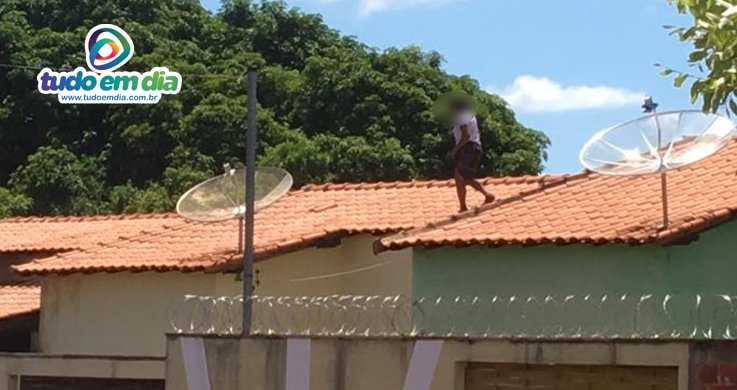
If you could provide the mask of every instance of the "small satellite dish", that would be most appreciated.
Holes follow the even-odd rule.
[[[245,191],[246,173],[245,169],[235,170],[226,165],[226,173],[222,175],[206,180],[187,191],[179,200],[177,204],[177,213],[187,219],[196,221],[209,222],[219,221],[241,217],[245,214],[246,208]],[[293,182],[292,176],[283,169],[270,167],[260,167],[256,169],[255,192],[255,212],[275,202],[283,196],[291,189]]]
[[[724,116],[692,110],[657,113],[657,106],[648,95],[642,108],[648,115],[610,128],[597,133],[585,144],[580,154],[580,161],[589,170],[608,175],[639,175],[660,173],[662,182],[663,212],[663,227],[668,227],[667,192],[667,171],[685,166],[699,161],[715,153],[728,144],[735,133],[735,124]]]

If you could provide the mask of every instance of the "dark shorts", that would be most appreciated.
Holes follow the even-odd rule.
[[[480,164],[482,153],[481,145],[471,142],[469,142],[462,147],[456,154],[454,160],[455,168],[465,179],[473,179],[476,175]]]

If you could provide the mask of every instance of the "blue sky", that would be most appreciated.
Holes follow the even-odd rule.
[[[580,171],[582,167],[578,160],[579,149],[596,131],[640,115],[641,95],[652,94],[663,109],[690,108],[688,89],[676,89],[669,78],[661,77],[653,64],[659,63],[678,68],[685,68],[689,47],[668,34],[663,25],[686,25],[690,22],[664,0],[290,0],[289,4],[308,12],[322,14],[328,25],[367,44],[380,48],[414,45],[440,52],[446,60],[444,67],[451,74],[467,74],[478,80],[481,86],[506,98],[523,124],[545,132],[552,139],[546,173],[567,173]],[[215,12],[219,6],[219,0],[204,0],[202,4]]]

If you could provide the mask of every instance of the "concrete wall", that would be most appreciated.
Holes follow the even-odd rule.
[[[45,278],[43,286],[40,332],[41,352],[53,354],[115,355],[132,356],[163,356],[165,352],[165,333],[172,331],[170,320],[172,314],[185,295],[226,296],[241,295],[242,284],[234,274],[174,273],[150,273],[105,273],[52,276]],[[322,249],[307,249],[258,263],[256,267],[259,283],[255,293],[264,296],[302,296],[339,294],[362,295],[394,295],[411,293],[411,251],[401,251],[374,257],[371,248],[373,237],[366,235],[343,240],[340,246]]]
[[[124,358],[55,356],[31,354],[0,354],[0,390],[17,390],[20,382],[19,378],[23,376],[67,378],[91,378],[160,380],[165,378],[165,361],[161,359],[128,359]]]
[[[671,294],[677,297],[680,320],[687,322],[694,299],[696,294],[718,294],[737,295],[737,221],[732,222],[703,233],[698,240],[686,245],[669,246],[651,245],[638,246],[620,245],[570,245],[566,246],[546,245],[525,247],[509,246],[496,248],[480,247],[445,247],[437,249],[417,249],[414,254],[414,297],[458,296],[503,297],[516,297],[523,300],[531,295],[541,300],[551,295],[560,299],[570,295],[580,297],[590,295],[596,297],[609,296],[607,304],[614,308],[612,300],[625,296],[629,303],[643,295],[651,294],[656,298]],[[585,327],[601,320],[582,304],[578,320]],[[576,310],[565,313],[548,312],[539,320],[551,321],[557,316],[576,316]],[[663,302],[651,301],[643,309],[657,311]],[[727,306],[713,312],[729,316],[731,310]],[[729,318],[717,319],[726,324]],[[609,313],[615,321],[617,313]],[[712,302],[719,302],[721,298],[713,298]]]
[[[48,354],[60,354],[122,356],[163,356],[165,348],[165,332],[171,331],[170,315],[186,294],[211,295],[216,293],[216,280],[220,278],[235,279],[232,275],[166,273],[121,273],[101,274],[77,274],[62,276],[51,276],[44,279],[42,290],[42,303],[39,340],[41,351]]]
[[[688,343],[566,343],[449,340],[444,341],[430,390],[464,390],[466,366],[471,363],[506,363],[552,365],[578,365],[672,367],[678,368],[678,389],[688,389]],[[331,339],[312,339],[309,390],[357,390],[402,389],[416,342],[412,339]],[[259,389],[268,390],[284,390],[286,375],[286,341],[282,339],[254,338],[249,339],[225,338],[204,338],[206,359],[213,390]],[[179,336],[171,336],[168,345],[166,390],[187,390],[183,357]]]

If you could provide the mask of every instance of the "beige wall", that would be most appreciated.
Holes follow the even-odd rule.
[[[412,258],[411,249],[374,255],[372,251],[372,244],[376,238],[370,235],[363,235],[343,239],[339,247],[321,249],[313,248],[296,252],[255,264],[259,282],[255,294],[265,296],[315,296],[339,294],[344,295],[400,295],[411,296],[412,286]]]
[[[185,295],[230,296],[241,294],[242,285],[233,274],[175,273],[148,273],[105,273],[52,276],[45,278],[43,286],[40,332],[40,346],[43,353],[62,354],[144,356],[165,356],[165,333],[172,331],[170,317]],[[258,295],[293,296],[344,294],[392,295],[403,294],[409,295],[411,291],[411,251],[403,251],[374,256],[371,247],[374,237],[366,235],[345,239],[338,247],[321,249],[311,248],[258,263]]]
[[[210,274],[154,273],[124,273],[54,276],[45,278],[42,289],[42,304],[39,335],[41,352],[49,354],[102,355],[111,356],[164,356],[165,332],[171,331],[169,320],[170,315],[186,294],[210,295],[215,292],[215,280],[232,276]]]
[[[468,363],[495,363],[668,367],[678,367],[678,390],[688,389],[689,343],[666,343],[540,342],[485,340],[445,340],[430,390],[464,390],[465,368]],[[363,339],[317,338],[312,341],[310,389],[319,390],[345,389],[356,390],[401,389],[408,369],[415,341],[411,339]],[[261,389],[268,390],[284,389],[286,353],[286,341],[282,339],[253,338],[245,339],[205,338],[205,343],[209,374],[214,390]],[[181,348],[178,337],[171,337],[168,344],[166,390],[187,390]]]

